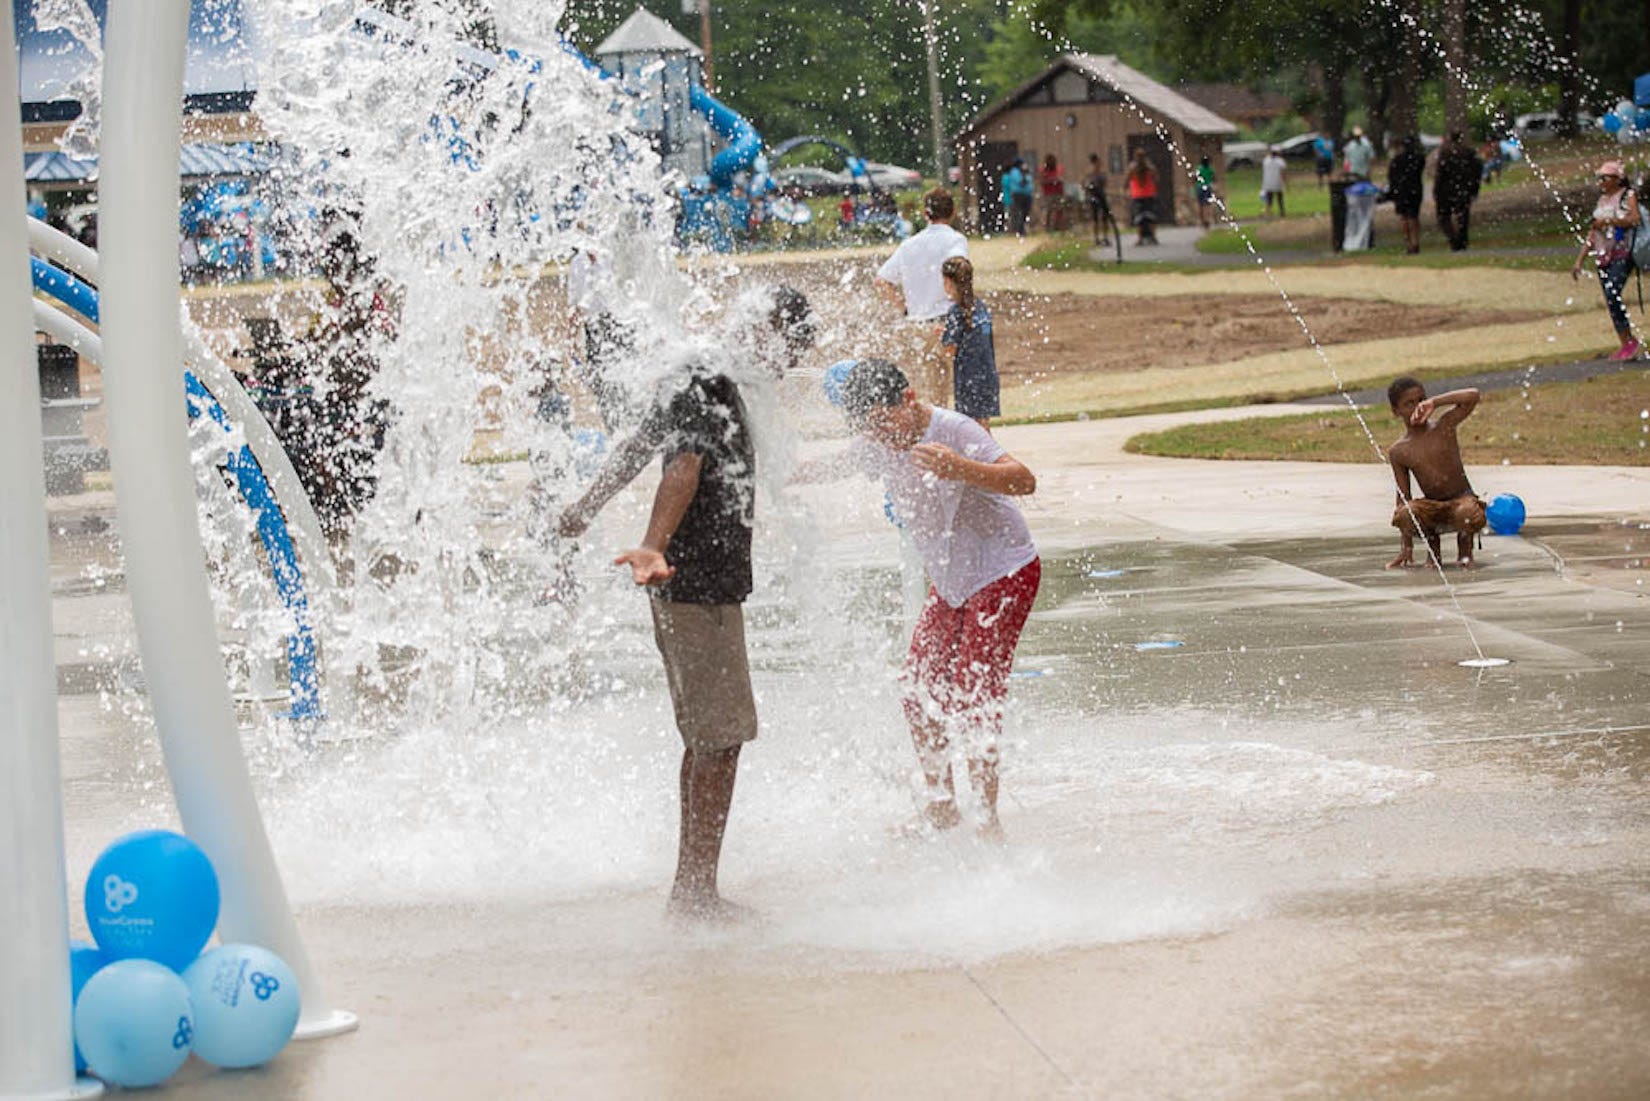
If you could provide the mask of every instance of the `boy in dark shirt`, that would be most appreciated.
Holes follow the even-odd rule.
[[[1395,379],[1387,391],[1392,412],[1406,424],[1406,434],[1389,449],[1389,458],[1397,485],[1397,502],[1391,523],[1401,531],[1402,545],[1399,555],[1386,565],[1390,569],[1415,565],[1413,538],[1418,531],[1426,540],[1434,561],[1441,563],[1441,532],[1456,531],[1459,567],[1471,568],[1473,540],[1486,524],[1485,504],[1473,492],[1462,461],[1456,427],[1469,416],[1481,398],[1478,389],[1458,389],[1429,400],[1422,382],[1408,376]],[[1419,499],[1411,496],[1411,476],[1424,494]],[[1434,410],[1445,409],[1435,425],[1429,421]]]
[[[742,604],[751,592],[751,542],[755,477],[755,454],[745,406],[735,383],[725,375],[699,368],[672,400],[647,419],[637,435],[619,447],[585,495],[563,514],[558,526],[563,536],[576,537],[610,498],[631,481],[656,452],[663,451],[663,472],[643,542],[613,560],[629,567],[635,584],[654,588],[650,602],[656,642],[664,662],[676,720],[685,746],[680,775],[681,817],[678,865],[668,910],[677,917],[716,922],[738,921],[746,911],[719,897],[716,874],[742,745],[757,736],[757,721],[746,652]],[[753,354],[778,374],[812,343],[813,328],[806,298],[786,286],[775,289],[766,331],[755,335]]]

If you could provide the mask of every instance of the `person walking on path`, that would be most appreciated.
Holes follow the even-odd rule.
[[[1158,190],[1158,175],[1142,147],[1137,149],[1127,176],[1127,188],[1131,206],[1131,219],[1137,231],[1137,245],[1141,246],[1158,244],[1155,227],[1158,216],[1156,206]]]
[[[1279,218],[1286,217],[1285,202],[1285,195],[1287,164],[1278,147],[1273,145],[1262,163],[1262,185],[1261,189],[1266,215],[1270,216],[1275,199]]]
[[[1353,127],[1351,140],[1345,146],[1345,156],[1348,174],[1355,179],[1369,182],[1372,164],[1375,156],[1374,146],[1361,127]]]
[[[1625,283],[1633,270],[1632,239],[1644,222],[1636,193],[1627,185],[1622,162],[1612,160],[1601,165],[1596,174],[1601,194],[1592,214],[1588,236],[1571,270],[1572,279],[1578,279],[1586,259],[1591,256],[1598,271],[1602,292],[1621,347],[1609,357],[1613,362],[1636,358],[1641,348],[1634,334],[1624,298]]]
[[[1434,201],[1438,225],[1448,240],[1452,251],[1464,251],[1469,247],[1470,206],[1479,193],[1482,175],[1482,166],[1479,158],[1472,148],[1464,143],[1460,132],[1452,132],[1439,152],[1434,182]]]
[[[1214,212],[1216,174],[1208,155],[1201,156],[1196,171],[1196,194],[1200,225],[1204,230],[1211,229]]]
[[[1044,231],[1051,232],[1065,229],[1065,219],[1063,205],[1065,190],[1064,170],[1053,153],[1045,154],[1044,162],[1038,173],[1037,182],[1043,209]]]
[[[875,286],[884,299],[902,309],[908,331],[903,333],[899,353],[919,367],[918,388],[925,400],[945,405],[949,400],[948,371],[937,345],[937,329],[952,306],[944,285],[941,266],[952,257],[968,257],[968,239],[952,226],[956,203],[948,190],[937,187],[924,194],[923,206],[929,225],[903,242],[876,273]]]
[[[1001,179],[1001,196],[1003,209],[1008,212],[1010,231],[1020,238],[1025,238],[1032,205],[1033,185],[1022,159],[1016,158]]]
[[[678,864],[667,910],[678,918],[715,923],[740,921],[748,911],[721,898],[716,879],[742,745],[757,737],[757,717],[746,649],[742,605],[752,590],[751,551],[756,458],[746,409],[738,387],[725,371],[697,363],[676,393],[648,416],[636,434],[616,449],[583,497],[563,513],[557,525],[562,536],[576,539],[605,504],[662,451],[664,469],[641,545],[619,554],[613,564],[627,566],[636,585],[648,588],[655,640],[663,660],[676,721],[684,746],[679,782],[681,804]],[[789,287],[775,287],[767,323],[754,328],[741,352],[778,375],[814,340],[807,298]]]
[[[1420,225],[1419,216],[1424,194],[1424,177],[1425,159],[1415,135],[1406,135],[1401,139],[1399,151],[1389,162],[1389,190],[1395,211],[1401,223],[1407,254],[1417,254],[1420,250]]]
[[[1085,197],[1093,226],[1096,245],[1105,246],[1110,244],[1109,227],[1113,219],[1107,194],[1108,178],[1103,168],[1098,153],[1091,153],[1089,159],[1090,167],[1083,184]]]

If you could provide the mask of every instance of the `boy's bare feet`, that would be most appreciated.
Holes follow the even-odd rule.
[[[1386,564],[1385,569],[1412,568],[1414,564],[1413,552],[1405,551],[1400,553],[1392,560]]]
[[[993,815],[991,819],[978,827],[977,836],[980,841],[996,846],[1003,846],[1007,844],[1007,839],[999,818]]]
[[[937,830],[953,829],[961,823],[961,815],[954,800],[947,798],[930,801],[924,809],[923,814],[928,823]]]
[[[673,892],[667,904],[667,915],[679,922],[715,926],[730,926],[754,923],[758,916],[755,910],[714,895],[706,896],[696,896]]]

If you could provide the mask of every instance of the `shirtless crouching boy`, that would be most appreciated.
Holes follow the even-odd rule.
[[[1388,569],[1415,566],[1414,536],[1418,531],[1426,541],[1434,560],[1441,562],[1441,533],[1452,531],[1457,534],[1457,565],[1470,569],[1474,538],[1486,525],[1485,504],[1473,491],[1464,469],[1456,427],[1470,415],[1481,398],[1478,389],[1461,389],[1428,399],[1423,383],[1406,375],[1395,380],[1388,389],[1389,404],[1395,416],[1406,424],[1406,434],[1389,449],[1389,458],[1397,486],[1397,501],[1391,524],[1401,532],[1402,546],[1399,555],[1386,565]],[[1411,477],[1423,496],[1412,498]],[[1436,410],[1444,410],[1435,424],[1430,419]]]

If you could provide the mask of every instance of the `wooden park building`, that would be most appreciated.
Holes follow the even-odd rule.
[[[1158,131],[1159,127],[1191,166],[1206,154],[1217,172],[1217,190],[1224,188],[1223,141],[1238,131],[1232,123],[1109,55],[1067,54],[1003,99],[981,112],[955,139],[964,216],[983,231],[999,231],[1008,225],[1000,200],[1000,180],[1009,163],[1020,157],[1032,174],[1052,152],[1064,170],[1067,196],[1079,197],[1091,154],[1098,153],[1108,178],[1108,195],[1120,222],[1128,223],[1124,172],[1136,149],[1144,148],[1158,171],[1160,221],[1167,224],[1197,220],[1195,188],[1187,168],[1176,160]]]

